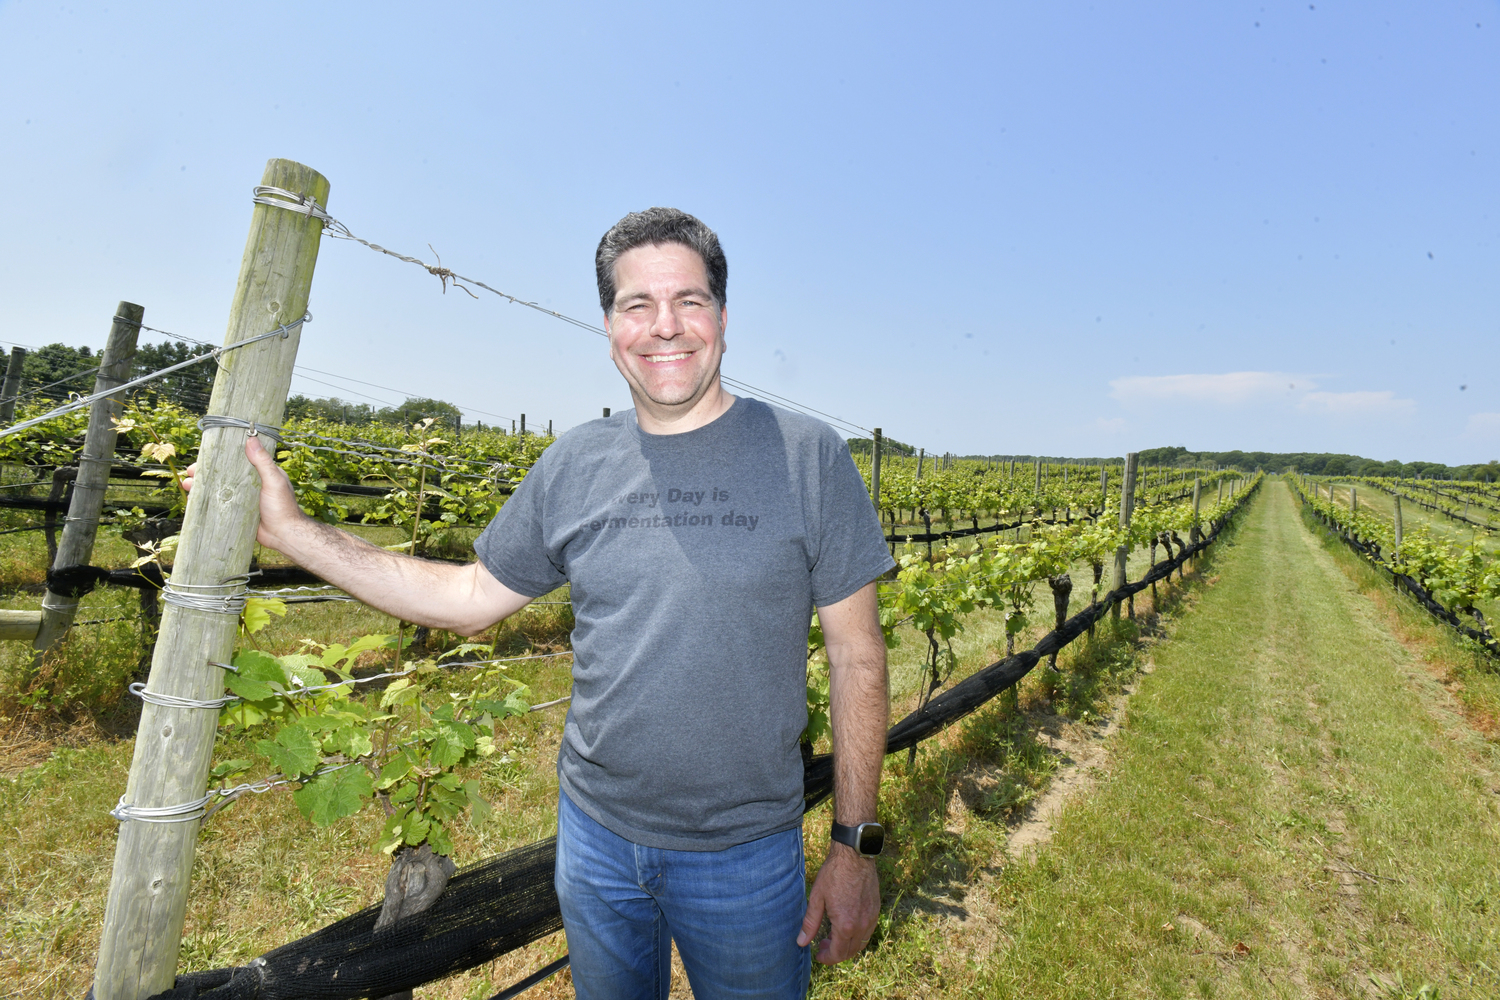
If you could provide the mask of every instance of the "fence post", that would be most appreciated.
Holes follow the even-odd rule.
[[[259,478],[242,453],[248,430],[232,427],[205,429],[194,488],[189,499],[147,690],[195,700],[222,696],[224,671],[210,663],[232,657],[239,614],[186,606],[183,594],[229,600],[242,589],[253,551],[258,520]],[[121,821],[92,994],[98,1000],[139,1000],[173,986],[199,822],[191,813],[186,821],[157,823],[131,820]],[[228,346],[269,332],[304,316],[321,234],[321,220],[289,208],[255,203],[224,345]],[[177,806],[201,800],[206,787],[218,721],[217,710],[171,708],[144,703],[124,803],[137,808]],[[295,326],[281,335],[226,354],[215,377],[209,413],[272,425],[281,423],[301,331]],[[273,159],[267,164],[262,183],[326,205],[330,184],[315,170],[289,160]]]
[[[526,433],[526,416],[523,412],[520,416],[519,431],[520,436],[524,437]]]
[[[871,496],[878,515],[880,507],[880,481],[882,432],[881,428],[875,428],[873,432],[872,453]]]
[[[925,448],[919,448],[919,459],[915,478],[918,480],[922,479],[923,465],[925,457]]]
[[[113,463],[117,434],[114,423],[123,413],[124,399],[122,395],[97,400],[91,405],[89,421],[67,514],[52,569],[86,565],[91,557]],[[123,301],[117,307],[94,386],[95,393],[111,390],[129,379],[144,307]],[[34,643],[33,670],[40,665],[42,653],[68,632],[75,617],[78,600],[48,591],[42,600],[42,622]]]
[[[1136,482],[1138,453],[1127,453],[1121,487],[1122,492],[1119,516],[1119,526],[1127,531],[1130,525],[1134,502],[1133,494]],[[1128,542],[1117,547],[1115,558],[1114,577],[1112,589],[1117,589],[1127,583],[1127,564],[1130,547]],[[1119,605],[1116,601],[1111,610],[1112,616],[1118,620],[1120,613]]]
[[[1191,535],[1192,540],[1195,544],[1201,538],[1200,517],[1201,478],[1195,475],[1193,490],[1193,515]]]
[[[1398,551],[1403,541],[1403,525],[1401,503],[1401,497],[1398,495],[1393,497],[1394,509],[1394,546]]]
[[[1035,464],[1035,483],[1034,492],[1040,497],[1042,486],[1042,463],[1039,458]]]
[[[604,418],[610,417],[611,413],[611,407],[603,407],[602,409]]]
[[[4,379],[3,387],[0,391],[0,424],[9,425],[14,422],[14,410],[19,391],[27,351],[20,347],[13,347]]]

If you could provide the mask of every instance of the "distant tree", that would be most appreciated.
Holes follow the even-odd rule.
[[[349,403],[336,397],[324,398],[311,398],[298,394],[288,398],[286,412],[288,418],[318,419],[351,424],[367,424],[373,422],[376,416],[374,409],[368,403]]]
[[[918,448],[889,438],[882,437],[882,455],[894,455],[915,456]],[[872,450],[872,440],[868,438],[848,438],[847,443],[851,453],[856,454],[869,455]]]
[[[408,426],[428,417],[436,417],[441,424],[451,426],[461,415],[461,410],[453,404],[444,401],[428,398],[410,397],[400,406],[383,408],[376,413],[376,418],[382,422]]]
[[[22,392],[24,397],[28,392],[55,400],[65,400],[70,392],[92,392],[93,384],[86,374],[98,368],[98,360],[89,347],[73,348],[61,343],[53,343],[28,353],[25,359],[22,372]]]
[[[153,397],[168,401],[200,415],[206,412],[218,366],[217,360],[210,358],[149,383],[134,392],[138,396]],[[139,377],[169,367],[205,353],[208,348],[176,341],[139,345],[132,367],[132,377]]]

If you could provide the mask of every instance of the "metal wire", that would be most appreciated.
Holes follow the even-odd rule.
[[[258,185],[253,190],[253,199],[254,203],[280,208],[319,219],[327,225],[333,221],[317,201],[308,196],[294,193],[281,188],[267,185]]]
[[[201,418],[197,423],[200,431],[218,428],[226,428],[247,429],[250,437],[263,435],[272,439],[279,444],[283,441],[281,428],[232,416],[209,414]]]
[[[354,235],[343,223],[328,217],[324,229],[331,237],[359,243],[374,251],[423,268],[442,282],[445,292],[449,282],[466,291],[465,283],[490,292],[514,304],[524,306],[579,328],[607,338],[607,331],[593,324],[566,315],[492,287],[482,281],[461,275],[441,265],[431,265],[417,258],[398,253]],[[855,423],[733,379],[721,375],[722,381],[749,394],[778,401],[801,411],[816,414],[845,427],[864,432],[862,436],[873,436],[871,430]]]
[[[206,612],[238,615],[243,612],[249,595],[246,588],[249,578],[247,573],[220,584],[187,584],[168,581],[162,589],[163,599],[169,604],[186,609]],[[228,593],[208,593],[228,589]]]
[[[217,791],[211,791],[200,799],[176,805],[157,807],[144,807],[127,804],[123,794],[116,807],[108,812],[110,816],[121,822],[131,821],[153,823],[173,823],[193,821],[204,817],[208,804],[221,793]]]
[[[287,337],[293,331],[312,319],[311,312],[305,312],[302,317],[266,333],[214,349],[204,354],[167,367],[158,371],[73,401],[38,417],[13,425],[0,431],[0,439],[90,405],[96,401],[144,385],[177,371],[212,358],[217,360],[222,354],[274,337]]]
[[[241,699],[235,696],[227,696],[215,699],[195,699],[147,691],[144,682],[133,682],[128,687],[129,692],[147,703],[169,708],[190,709],[220,709],[225,705]]]

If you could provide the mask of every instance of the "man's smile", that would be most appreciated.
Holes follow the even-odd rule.
[[[662,363],[686,359],[696,352],[687,351],[668,355],[640,355],[642,360],[652,363]]]

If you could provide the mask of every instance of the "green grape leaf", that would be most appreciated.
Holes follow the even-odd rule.
[[[259,650],[242,650],[233,661],[236,672],[226,674],[225,685],[230,692],[248,701],[263,701],[286,691],[289,685],[287,674],[279,660]]]
[[[442,767],[449,767],[458,763],[468,750],[474,749],[476,737],[473,727],[461,722],[446,721],[437,723],[431,731],[432,737],[430,752],[431,761]]]
[[[483,822],[491,815],[493,810],[489,803],[481,795],[478,780],[471,779],[464,782],[463,787],[468,799],[472,818],[474,822]]]
[[[331,752],[343,754],[351,758],[357,758],[370,754],[373,750],[373,742],[368,732],[362,727],[351,725],[343,725],[336,729],[324,741],[325,748]]]
[[[383,692],[380,702],[380,707],[385,708],[395,705],[408,703],[415,699],[421,689],[414,687],[410,678],[403,677],[395,680]]]
[[[373,795],[373,787],[370,776],[366,769],[358,765],[341,768],[318,776],[310,780],[292,795],[302,814],[317,826],[327,826],[337,820],[354,814],[362,808],[364,801]]]
[[[256,744],[256,749],[287,777],[294,778],[312,773],[317,767],[322,758],[320,742],[312,732],[300,726],[292,725],[284,728],[276,735],[275,740],[259,740]]]
[[[214,766],[209,774],[213,778],[221,778],[246,771],[253,765],[251,760],[233,759],[224,761]]]
[[[246,633],[252,634],[261,630],[269,624],[272,615],[284,617],[287,613],[287,606],[284,601],[274,598],[248,598],[242,616],[242,624]]]

